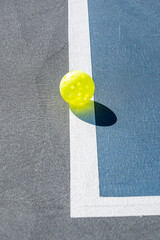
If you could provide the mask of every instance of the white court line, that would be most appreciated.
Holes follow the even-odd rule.
[[[83,217],[98,217],[123,216],[160,215],[160,197],[118,197],[99,197],[98,163],[97,154],[96,129],[95,125],[92,125],[85,122],[76,117],[70,110],[70,173],[71,171],[70,180],[70,212],[72,218]],[[89,31],[88,10],[87,0],[68,0],[68,24],[69,32],[68,30],[69,38],[69,70],[81,70],[86,72],[92,76],[91,62],[90,43]],[[92,110],[94,113],[94,108]]]

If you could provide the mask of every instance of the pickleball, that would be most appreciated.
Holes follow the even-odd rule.
[[[92,97],[94,93],[95,87],[93,79],[86,73],[85,72],[76,70],[77,71],[72,71],[67,73],[62,79],[59,86],[60,90],[60,93],[63,99],[71,105],[83,105],[89,101]]]

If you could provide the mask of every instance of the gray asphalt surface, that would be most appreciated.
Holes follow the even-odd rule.
[[[69,184],[70,177],[69,166],[70,157],[69,150],[69,117],[68,106],[60,97],[58,88],[60,79],[68,70],[68,46],[67,1],[57,0],[5,0],[0,2],[0,106],[1,110],[0,121],[0,209],[0,240],[96,240],[104,239],[111,240],[160,240],[160,217],[151,217],[111,218],[97,218],[75,219],[70,219],[70,201],[69,197],[70,193]]]

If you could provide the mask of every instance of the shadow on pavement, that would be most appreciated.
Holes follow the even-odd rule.
[[[103,127],[110,126],[116,123],[117,122],[117,118],[114,112],[110,109],[104,105],[94,101],[90,100],[87,104],[79,107],[75,106],[70,106],[72,113],[80,119],[90,124],[96,125],[97,126],[101,126]]]

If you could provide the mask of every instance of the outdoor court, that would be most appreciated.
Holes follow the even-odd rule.
[[[0,124],[1,128],[0,149],[0,240],[91,240],[160,240],[160,134],[160,47],[159,43],[160,35],[160,1],[130,0],[67,0],[30,0],[6,0],[0,2],[0,33],[1,39],[0,50],[1,54],[0,67],[0,91],[1,107]],[[68,71],[81,70],[91,75],[95,83],[95,94],[85,109],[71,108],[61,97],[59,91],[59,82]]]

